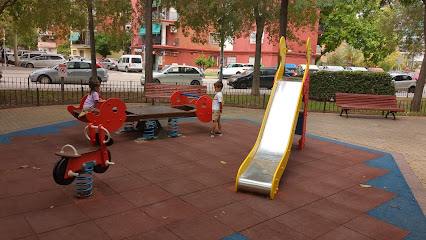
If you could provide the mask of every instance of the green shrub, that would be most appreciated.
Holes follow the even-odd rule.
[[[395,88],[390,75],[384,72],[348,72],[344,71],[338,72],[326,72],[321,71],[310,75],[310,83],[309,94],[310,98],[323,100],[333,98],[335,93],[353,93],[366,94],[389,95],[395,95]]]

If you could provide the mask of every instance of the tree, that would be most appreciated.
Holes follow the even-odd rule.
[[[66,43],[60,44],[57,48],[57,53],[60,54],[67,56],[69,56],[71,54],[70,43],[68,42],[64,42]]]
[[[101,33],[99,33],[95,35],[96,51],[97,52],[102,56],[105,58],[106,56],[111,54],[111,47],[110,49],[111,43],[111,38],[109,34]]]
[[[325,52],[329,52],[334,50],[344,41],[351,45],[356,49],[360,49],[363,53],[365,60],[366,61],[376,65],[388,55],[394,51],[397,44],[397,40],[394,34],[390,34],[394,31],[386,31],[381,29],[382,25],[379,16],[385,11],[380,4],[381,0],[366,1],[362,0],[342,1],[336,1],[324,0],[317,4],[321,7],[321,22],[324,26],[325,30],[323,35],[319,37],[320,44],[325,45]]]
[[[2,14],[5,9],[14,5],[17,1],[18,0],[2,0],[0,3],[0,15]]]
[[[420,111],[423,91],[425,83],[426,77],[426,61],[424,60],[423,60],[418,80],[417,81],[413,99],[411,105],[411,111]],[[426,32],[426,9],[425,4],[426,6],[426,0],[422,0],[422,2],[414,0],[399,0],[403,6],[407,7],[408,8],[412,8],[414,7],[418,9],[419,8],[423,10],[422,13],[424,14],[419,14],[419,12],[416,12],[417,14],[422,15],[423,18],[421,24],[417,21],[417,26],[421,26],[422,28],[422,32],[420,36],[420,40],[423,40],[423,48],[426,47],[426,40],[425,36]],[[424,50],[423,49],[424,55],[423,59],[425,59],[426,55],[426,51]],[[413,39],[415,38],[409,38],[411,39],[409,40]]]
[[[208,42],[218,42],[220,50],[219,80],[223,80],[224,49],[225,41],[232,41],[234,37],[241,37],[242,19],[242,14],[235,14],[241,12],[241,9],[246,6],[237,0],[165,0],[161,2],[167,7],[173,6],[177,11],[180,18],[176,25],[182,29],[183,34],[187,37],[193,32],[191,36],[191,41],[204,44]]]
[[[194,62],[195,64],[203,69],[203,72],[207,69],[213,66],[216,66],[216,62],[209,56],[210,57],[206,59],[204,55],[204,53],[203,53],[198,57],[194,60]]]

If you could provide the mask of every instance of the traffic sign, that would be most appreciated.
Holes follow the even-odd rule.
[[[58,71],[59,78],[60,77],[67,77],[67,65],[65,64],[59,64]]]
[[[408,66],[406,66],[405,70],[410,70],[410,67]]]

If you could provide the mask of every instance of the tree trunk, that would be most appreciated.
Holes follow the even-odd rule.
[[[279,37],[280,39],[283,35],[287,40],[286,32],[287,30],[288,12],[288,8],[289,0],[281,0],[280,17],[280,30]],[[279,66],[280,62],[280,55],[278,54],[278,61],[277,67]],[[278,41],[279,43],[279,40]]]
[[[425,62],[426,56],[426,50],[425,52],[420,73],[417,81],[413,99],[411,105],[411,111],[419,112],[421,108],[422,96],[426,78],[426,60]],[[426,8],[425,6],[424,15],[424,21],[422,22],[426,23]],[[426,24],[423,25],[424,29],[424,33],[426,33]],[[424,43],[426,47],[426,38],[424,38]],[[424,0],[422,2],[426,5],[425,3],[426,1]]]
[[[219,81],[222,81],[223,79],[223,73],[224,57],[224,44],[225,40],[224,36],[221,35],[220,44],[220,55],[219,72]]]
[[[260,68],[262,40],[263,31],[265,23],[265,21],[264,17],[259,14],[259,11],[255,9],[256,23],[256,39],[255,58],[254,69],[253,78],[252,89],[251,94],[254,96],[259,96],[260,94]],[[262,3],[259,4],[262,5]]]
[[[91,65],[92,79],[93,81],[98,80],[97,74],[96,57],[95,41],[94,32],[93,9],[92,0],[87,0],[88,18],[89,28],[89,32],[91,55]]]
[[[14,49],[14,53],[18,53],[18,36],[15,28],[14,37],[13,47]],[[20,66],[20,62],[19,59],[18,54],[14,54],[14,58],[15,66]]]
[[[146,30],[145,47],[145,82],[150,83],[154,81],[153,78],[153,50],[152,29],[152,4],[153,0],[145,0],[145,26]]]

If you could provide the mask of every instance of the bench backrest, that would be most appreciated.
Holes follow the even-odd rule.
[[[336,102],[337,106],[346,105],[344,104],[359,105],[369,105],[382,106],[397,107],[397,100],[395,95],[382,95],[362,94],[340,93],[335,93],[336,97]]]
[[[150,83],[146,83],[145,86],[145,98],[150,99],[170,99],[171,95],[175,92],[178,91],[182,91],[185,93],[202,96],[202,95],[206,95],[207,91],[207,86],[195,85],[172,85],[162,84]]]

